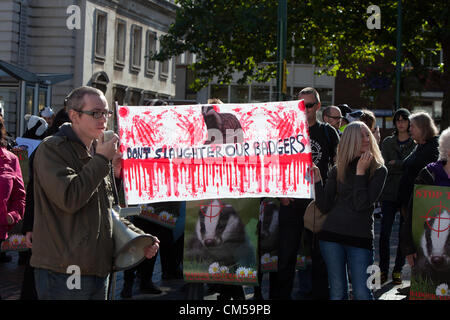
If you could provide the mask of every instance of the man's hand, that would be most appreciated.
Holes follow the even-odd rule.
[[[294,200],[293,198],[280,198],[280,201],[283,206],[288,206],[290,203],[291,202],[295,201]]]
[[[316,183],[322,180],[320,170],[314,163],[312,167],[314,183]]]
[[[154,237],[154,241],[153,245],[148,246],[144,248],[144,254],[147,259],[150,259],[154,257],[157,253],[159,249],[159,245],[160,241],[159,240],[157,237]]]
[[[112,160],[116,154],[117,152],[117,143],[119,139],[119,138],[115,133],[112,138],[109,140],[105,142],[104,139],[104,135],[101,136],[98,140],[97,146],[96,149],[96,153],[100,154],[107,158],[108,160]]]
[[[26,244],[27,248],[33,249],[32,248],[32,233],[34,232],[26,232],[25,239]]]

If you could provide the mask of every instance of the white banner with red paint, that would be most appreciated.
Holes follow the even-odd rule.
[[[227,104],[172,106],[118,106],[118,119],[120,142],[120,149],[123,154],[123,167],[126,201],[128,205],[165,201],[179,201],[225,198],[280,197],[311,198],[312,187],[310,171],[312,159],[304,104],[302,100],[252,104]]]

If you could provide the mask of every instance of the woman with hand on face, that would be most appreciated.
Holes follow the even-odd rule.
[[[368,277],[367,268],[374,263],[373,230],[373,215],[374,205],[382,191],[387,174],[387,170],[376,140],[367,125],[359,121],[354,121],[347,126],[342,136],[338,146],[336,166],[329,172],[325,186],[322,185],[320,172],[315,166],[314,173],[316,204],[323,213],[327,214],[327,218],[323,225],[319,235],[321,253],[326,263],[330,288],[330,300],[341,300],[348,299],[348,288],[347,267],[351,273],[354,300],[373,300],[373,295],[367,284]]]

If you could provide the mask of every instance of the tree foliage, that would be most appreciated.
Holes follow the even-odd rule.
[[[191,66],[196,72],[195,90],[205,86],[215,77],[219,83],[229,83],[234,73],[239,71],[240,83],[256,80],[264,82],[276,77],[277,35],[277,0],[177,0],[180,7],[177,11],[176,20],[171,26],[167,35],[161,37],[161,50],[152,58],[161,61],[188,51],[196,54],[197,62]],[[320,67],[320,72],[335,76],[339,70],[350,78],[361,78],[377,57],[383,57],[386,53],[393,57],[391,65],[395,66],[395,55],[397,36],[397,0],[388,0],[378,4],[381,12],[381,29],[368,29],[366,21],[372,13],[367,13],[367,8],[374,3],[367,0],[358,0],[351,3],[347,1],[319,0],[292,1],[288,2],[287,53],[292,47],[296,57],[314,61],[315,65]],[[444,93],[443,114],[443,125],[448,126],[449,112],[449,73],[448,69],[450,45],[449,7],[447,1],[441,0],[429,1],[410,0],[403,2],[402,54],[402,65],[413,66],[404,70],[403,77],[411,73],[416,76],[426,72],[421,63],[423,56],[443,52],[444,62],[440,67],[439,83]],[[387,75],[394,76],[392,71]]]

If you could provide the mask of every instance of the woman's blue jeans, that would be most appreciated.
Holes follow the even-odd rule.
[[[367,284],[367,281],[370,275],[366,269],[374,263],[374,254],[373,250],[344,245],[334,242],[324,241],[320,240],[320,248],[322,255],[327,267],[328,279],[330,286],[330,300],[348,300],[348,285],[347,268],[349,269],[351,278],[353,298],[356,300],[374,300],[373,295]]]

